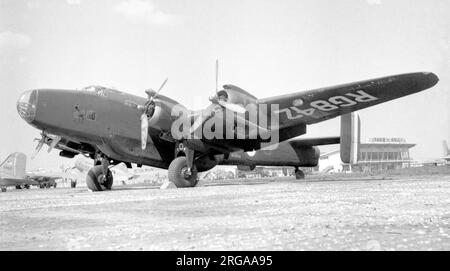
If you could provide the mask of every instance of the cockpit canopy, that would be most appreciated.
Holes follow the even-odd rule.
[[[82,91],[86,91],[95,93],[95,94],[103,96],[107,96],[105,95],[109,92],[119,93],[117,92],[120,92],[112,88],[109,88],[97,85],[92,85],[83,88]]]

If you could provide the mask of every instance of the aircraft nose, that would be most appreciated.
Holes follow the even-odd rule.
[[[19,114],[23,119],[29,123],[30,123],[34,120],[36,116],[37,96],[37,90],[31,90],[25,92],[21,94],[17,102],[17,109]]]

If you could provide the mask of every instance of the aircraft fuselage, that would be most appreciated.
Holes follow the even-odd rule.
[[[39,89],[24,93],[19,99],[18,106],[19,114],[29,123],[39,129],[51,134],[62,136],[74,142],[97,146],[100,151],[109,157],[120,161],[151,165],[164,168],[168,167],[170,155],[173,159],[175,144],[160,140],[159,136],[160,130],[170,130],[170,122],[160,122],[156,119],[150,124],[148,142],[146,150],[141,150],[139,134],[135,131],[140,131],[139,112],[125,103],[125,101],[131,101],[138,104],[143,104],[147,101],[143,98],[115,90],[105,89],[97,91]],[[179,104],[168,98],[160,96],[158,110],[164,111],[157,116],[165,117],[170,116],[170,111],[174,104]],[[152,138],[162,142],[158,145],[153,144]]]

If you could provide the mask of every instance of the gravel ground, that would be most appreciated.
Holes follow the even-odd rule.
[[[64,188],[47,190],[33,189],[22,191],[13,190],[0,194],[0,250],[450,250],[450,176],[421,176],[398,179],[382,179],[323,180],[297,181],[287,178],[277,180],[255,180],[246,183],[234,181],[225,185],[214,185],[188,189],[173,189],[161,190],[156,187],[117,187],[114,191],[93,193],[83,188],[72,189]]]

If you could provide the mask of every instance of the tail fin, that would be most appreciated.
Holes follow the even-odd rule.
[[[443,144],[443,148],[444,156],[446,156],[450,155],[450,151],[448,147],[447,142],[445,139],[442,143]]]
[[[346,114],[341,116],[341,131],[340,150],[340,154],[342,162],[352,164],[356,163],[359,159],[360,132],[360,119],[357,113],[353,112],[354,113]]]
[[[23,178],[26,174],[26,155],[22,153],[18,152],[17,152],[10,154],[0,165],[0,170],[5,173],[18,178]]]

